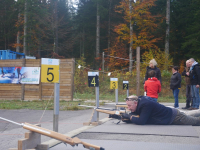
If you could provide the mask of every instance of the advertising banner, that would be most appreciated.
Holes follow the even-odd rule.
[[[40,78],[40,67],[0,67],[0,83],[5,83],[22,84],[39,84]]]

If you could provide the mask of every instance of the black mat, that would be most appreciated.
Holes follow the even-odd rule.
[[[114,119],[108,121],[102,125],[94,127],[94,128],[87,130],[81,133],[112,133],[129,134],[133,134],[152,135],[158,135],[171,136],[190,137],[195,137],[199,138],[198,134],[196,132],[193,127],[194,126],[182,125],[139,125],[123,123],[123,122],[117,125],[115,123],[118,121]]]

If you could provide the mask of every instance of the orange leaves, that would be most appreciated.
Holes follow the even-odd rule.
[[[11,45],[13,48],[19,47],[18,46],[22,48],[24,46],[22,44],[15,43]]]
[[[116,26],[114,30],[118,35],[118,39],[119,41],[122,40],[128,41],[130,38],[130,30],[126,24],[121,24],[117,26]]]
[[[121,5],[117,7],[117,12],[125,14],[124,15],[124,19],[126,23],[116,26],[114,31],[118,34],[118,40],[120,39],[130,43],[130,19],[133,27],[133,43],[132,47],[134,50],[137,46],[141,46],[144,49],[148,49],[151,47],[157,48],[158,47],[154,44],[160,38],[155,38],[152,32],[154,32],[158,26],[156,23],[160,21],[160,18],[151,15],[150,8],[155,5],[155,3],[154,5],[155,0],[148,0],[138,1],[135,3],[132,2],[130,8],[129,4],[129,0],[125,0],[120,3]],[[132,7],[131,12],[130,9]]]

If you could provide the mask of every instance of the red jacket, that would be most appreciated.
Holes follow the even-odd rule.
[[[151,78],[147,78],[149,79],[145,81],[144,90],[146,91],[147,95],[148,96],[154,98],[158,98],[158,93],[162,92],[161,91],[161,85],[159,80],[155,77]]]

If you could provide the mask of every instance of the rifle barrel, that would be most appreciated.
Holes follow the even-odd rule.
[[[21,126],[23,126],[23,124],[18,123],[7,119],[2,117],[0,117],[0,119],[4,120],[11,123]]]

